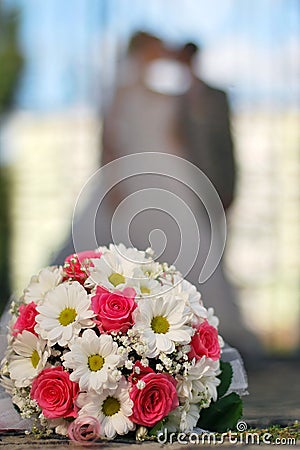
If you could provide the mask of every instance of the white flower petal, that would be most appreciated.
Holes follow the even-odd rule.
[[[175,347],[174,342],[173,342],[164,334],[160,334],[156,335],[156,343],[157,347],[161,352],[170,353],[173,351],[174,351]]]

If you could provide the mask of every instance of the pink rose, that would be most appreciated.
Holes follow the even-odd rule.
[[[33,302],[30,303],[24,306],[24,304],[20,305],[19,310],[19,316],[13,327],[13,336],[15,336],[19,333],[21,333],[25,330],[26,330],[36,335],[34,328],[36,324],[36,320],[35,320],[37,313],[36,306],[37,305]]]
[[[96,295],[91,299],[92,308],[96,315],[95,322],[101,332],[105,332],[120,331],[125,333],[134,325],[132,314],[137,305],[134,299],[136,293],[133,288],[126,288],[122,291],[117,291],[112,293],[103,288],[98,286],[96,291]]]
[[[146,384],[140,390],[137,383],[133,385],[130,392],[130,396],[134,404],[132,416],[130,418],[134,423],[148,427],[151,427],[164,418],[174,409],[179,405],[176,389],[176,381],[169,374],[160,374],[152,372],[147,374],[140,379]]]
[[[75,405],[75,400],[79,391],[79,387],[78,383],[75,383],[70,380],[68,371],[64,371],[62,366],[49,368],[43,370],[34,380],[32,385],[30,394],[32,399],[36,401],[42,410],[44,416],[51,419],[58,418],[77,417],[77,408]]]
[[[196,358],[197,361],[203,356],[209,357],[214,360],[220,359],[220,347],[218,337],[218,332],[216,328],[211,325],[206,320],[198,326],[196,332],[192,338],[190,343],[191,349],[188,355],[190,359]]]
[[[82,416],[76,418],[69,426],[68,431],[68,435],[71,440],[82,445],[90,445],[99,438],[100,434],[100,424],[98,420],[94,417],[90,416]]]
[[[65,259],[64,266],[64,271],[65,279],[70,279],[75,280],[83,284],[89,275],[89,268],[95,266],[91,260],[93,258],[101,258],[101,252],[91,251],[83,251],[85,252],[75,253],[69,256]]]

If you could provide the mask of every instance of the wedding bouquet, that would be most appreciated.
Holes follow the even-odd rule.
[[[19,302],[12,303],[6,355],[2,363],[2,383],[22,417],[33,419],[34,427],[48,434],[54,431],[81,442],[99,438],[112,439],[118,435],[126,435],[136,430],[138,435],[154,434],[163,429],[178,432],[189,432],[197,425],[214,423],[212,429],[220,419],[220,405],[226,408],[231,423],[237,422],[241,414],[240,398],[234,393],[225,396],[230,384],[232,372],[226,364],[220,364],[223,341],[218,332],[218,320],[212,308],[205,309],[200,294],[192,284],[182,278],[174,267],[154,261],[151,249],[140,251],[119,244],[71,255],[66,260],[64,265],[45,268],[32,278]]]

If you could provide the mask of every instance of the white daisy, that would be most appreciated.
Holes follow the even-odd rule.
[[[116,289],[120,290],[125,285],[127,276],[131,277],[133,272],[126,271],[126,267],[120,259],[116,254],[111,252],[107,252],[99,259],[92,259],[94,267],[90,267],[90,275],[85,284],[88,288],[92,288],[97,285],[101,285],[112,291]]]
[[[114,392],[105,390],[100,392],[91,391],[86,393],[80,393],[77,400],[77,405],[81,408],[79,412],[79,416],[86,415],[95,417],[99,420],[101,428],[101,435],[113,440],[116,435],[125,435],[130,431],[135,429],[135,425],[129,418],[132,414],[133,403],[129,395],[129,384],[123,376]]]
[[[200,406],[196,404],[191,404],[186,400],[184,404],[179,406],[169,413],[167,420],[163,425],[161,431],[165,428],[170,432],[178,432],[178,430],[185,433],[191,432],[196,426],[200,416]]]
[[[150,260],[145,263],[142,266],[141,264],[141,269],[145,276],[152,279],[156,279],[162,275],[163,273],[163,268],[161,264],[157,262],[150,259]]]
[[[39,274],[32,277],[29,285],[24,291],[24,303],[31,303],[32,301],[36,304],[41,304],[46,294],[61,283],[63,278],[63,271],[62,267],[53,266],[42,269]]]
[[[37,324],[35,330],[41,335],[43,339],[47,339],[50,345],[58,344],[64,346],[71,342],[74,337],[78,335],[82,328],[92,327],[95,323],[90,319],[94,316],[94,312],[90,309],[91,302],[84,288],[76,281],[71,283],[63,283],[47,293],[43,304],[37,307],[38,314],[36,317]]]
[[[184,324],[190,319],[184,303],[172,296],[166,296],[164,297],[141,299],[134,314],[135,322],[134,328],[138,331],[142,339],[147,343],[148,347],[147,357],[155,357],[161,352],[167,354],[172,353],[175,349],[175,343],[188,344],[194,331],[191,327]]]
[[[71,423],[67,420],[62,418],[52,419],[47,418],[46,420],[45,418],[45,425],[46,425],[48,429],[55,429],[55,433],[59,435],[66,436],[68,435],[68,428],[70,424]]]
[[[121,362],[121,356],[117,354],[118,350],[118,346],[113,340],[111,336],[103,334],[98,337],[96,333],[92,330],[85,330],[80,338],[78,338],[70,346],[70,351],[64,355],[65,362],[63,364],[66,368],[75,370],[70,375],[71,381],[79,382],[80,390],[91,389],[97,390],[102,389],[115,389],[117,386],[117,382],[120,377],[119,372],[115,370]]]
[[[133,278],[133,274],[135,269],[149,263],[151,261],[144,251],[140,251],[134,248],[126,248],[123,244],[115,245],[111,244],[106,251],[102,248],[99,249],[103,252],[101,259],[96,260],[92,259],[94,267],[90,269],[90,276],[85,283],[87,287],[92,288],[96,285],[101,285],[112,291],[116,289],[120,290],[127,282]]]
[[[198,319],[202,320],[208,318],[208,312],[206,308],[205,308],[201,299],[201,294],[197,290],[195,286],[186,280],[182,279],[181,275],[174,275],[174,290],[171,292],[174,292],[174,295],[178,295],[185,299],[187,306],[190,307],[193,313]]]
[[[220,379],[216,377],[220,372],[220,367],[219,360],[214,361],[211,359],[204,356],[193,364],[189,369],[186,377],[178,377],[177,391],[179,398],[188,399],[190,403],[200,403],[202,407],[208,407],[211,399],[216,401],[217,397],[217,387],[220,383]]]
[[[13,345],[13,349],[15,353],[11,358],[8,367],[10,374],[10,376],[15,382],[16,387],[25,387],[30,385],[32,381],[45,366],[49,355],[49,351],[45,350],[46,345],[46,341],[39,339],[36,335],[26,330],[17,336]]]
[[[123,259],[130,263],[135,267],[145,264],[149,262],[149,255],[146,255],[145,251],[139,250],[133,247],[126,248],[123,244],[116,245],[112,244],[110,244],[109,249],[112,253],[114,253],[120,257],[123,261]]]
[[[134,288],[137,295],[136,299],[144,297],[157,296],[162,292],[162,285],[158,281],[148,277],[140,268],[136,268],[133,273],[132,279],[128,281],[127,285]]]
[[[215,315],[214,314],[214,309],[211,307],[208,308],[208,312],[207,319],[208,323],[217,329],[218,329],[219,324],[219,320],[217,316]]]
[[[195,404],[191,404],[187,401],[183,407],[180,423],[180,430],[183,432],[189,432],[193,430],[196,426],[200,416],[200,409],[199,405]]]

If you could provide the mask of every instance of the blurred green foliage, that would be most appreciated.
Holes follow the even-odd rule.
[[[0,315],[10,295],[10,285],[9,281],[10,267],[10,261],[9,257],[10,251],[11,234],[10,217],[10,210],[9,206],[10,202],[10,173],[9,168],[0,166],[0,241]]]
[[[7,12],[0,3],[0,114],[7,111],[7,110],[12,104],[17,84],[20,77],[23,65],[23,58],[18,41],[19,15],[16,10]]]
[[[13,103],[16,90],[21,75],[23,64],[23,59],[18,40],[19,20],[19,16],[16,10],[7,11],[0,1],[0,118],[2,118],[9,110]],[[2,167],[0,166],[0,314],[9,298],[10,292],[9,274],[10,270],[9,258],[10,252],[10,232],[11,228],[10,219],[10,203],[11,181],[10,172],[8,167]]]

